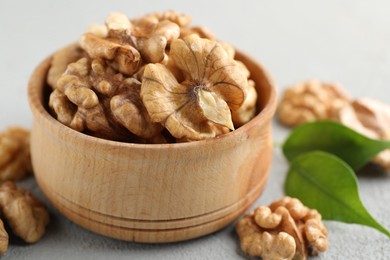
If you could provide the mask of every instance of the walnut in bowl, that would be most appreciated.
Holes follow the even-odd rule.
[[[108,32],[102,27],[93,28],[95,37],[110,43],[103,48],[88,52],[77,49],[72,51],[77,57],[60,76],[49,69],[57,61],[58,53],[44,60],[35,70],[29,83],[29,100],[34,119],[31,141],[32,160],[37,182],[50,201],[67,217],[86,228],[98,233],[125,240],[143,242],[169,242],[190,239],[211,233],[229,224],[252,204],[262,191],[268,177],[272,153],[271,120],[276,108],[275,86],[266,71],[251,58],[220,43],[211,45],[208,39],[201,39],[204,30],[189,28],[186,16],[169,12],[158,14],[139,20],[137,24],[148,27],[150,20],[158,23],[136,41],[142,62],[136,63],[137,56],[129,43],[116,40],[130,26],[121,19],[111,19]],[[225,112],[236,109],[247,102],[254,104],[256,113],[250,121],[233,131],[235,117]],[[197,54],[190,63],[175,58],[175,44],[183,52],[187,43],[210,54],[202,66]],[[164,35],[158,31],[160,24],[168,20],[181,28],[179,38],[172,41],[172,35],[178,35],[172,25],[172,34]],[[155,36],[170,49],[157,48],[159,55],[155,56],[143,46]],[[259,98],[246,102],[245,81],[249,74]],[[46,83],[46,75],[57,77],[56,85],[49,87]],[[186,68],[194,65],[202,70],[196,71]],[[232,64],[221,68],[220,62]],[[144,63],[144,55],[149,55],[149,60]],[[242,109],[247,113],[252,109]]]
[[[107,19],[105,25],[94,26],[80,38],[79,44],[68,47],[54,55],[47,82],[53,89],[48,103],[53,115],[59,121],[77,131],[105,139],[135,143],[160,143],[202,140],[227,133],[244,124],[254,117],[256,110],[257,93],[254,88],[255,82],[249,78],[250,73],[245,64],[235,59],[235,51],[230,45],[217,41],[209,34],[201,33],[206,30],[189,27],[189,17],[174,12],[154,13],[131,21],[122,13],[113,13]]]

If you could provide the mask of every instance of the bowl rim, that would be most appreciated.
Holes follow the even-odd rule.
[[[236,49],[236,55],[249,61],[262,72],[269,89],[269,97],[266,101],[262,110],[253,118],[248,122],[231,132],[207,139],[189,142],[160,144],[148,144],[130,143],[110,140],[92,136],[75,130],[63,124],[53,117],[46,109],[43,104],[43,99],[41,98],[43,89],[46,84],[46,78],[53,54],[40,62],[31,75],[28,84],[28,99],[34,118],[39,116],[58,131],[64,131],[65,135],[71,135],[87,142],[92,142],[96,144],[103,145],[116,148],[121,147],[125,148],[140,149],[157,150],[174,147],[178,149],[188,149],[204,145],[216,145],[220,142],[231,142],[236,136],[243,135],[250,129],[256,125],[272,117],[276,109],[277,94],[275,82],[265,68],[260,63],[244,53]]]

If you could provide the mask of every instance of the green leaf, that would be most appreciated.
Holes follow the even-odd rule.
[[[319,151],[314,151],[303,154],[295,158],[292,162],[285,183],[285,191],[287,195],[298,198],[308,207],[317,209],[321,214],[324,219],[333,220],[349,223],[354,223],[369,226],[374,228],[385,234],[390,238],[390,232],[383,227],[367,212],[360,199],[358,192],[358,186],[356,177],[351,167],[337,157],[328,153]]]
[[[314,122],[304,124],[294,129],[283,145],[283,153],[290,162],[299,155],[310,151],[319,150],[328,152],[339,157],[349,164],[353,169],[358,170],[380,152],[390,147],[390,141],[376,140],[370,139],[339,123],[332,121],[316,121]]]

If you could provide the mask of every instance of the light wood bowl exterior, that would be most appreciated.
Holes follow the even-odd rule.
[[[230,223],[246,210],[260,195],[267,181],[270,168],[272,153],[271,121],[276,107],[275,86],[265,70],[248,56],[238,53],[237,57],[248,66],[260,97],[258,105],[261,112],[247,124],[232,132],[217,138],[189,143],[167,144],[136,144],[115,142],[97,138],[77,132],[61,124],[47,112],[44,95],[46,87],[46,75],[52,58],[45,59],[35,70],[31,77],[28,90],[29,100],[34,119],[31,140],[31,150],[33,166],[38,185],[56,208],[74,222],[94,232],[115,238],[131,241],[151,243],[173,242],[191,239],[217,231]]]

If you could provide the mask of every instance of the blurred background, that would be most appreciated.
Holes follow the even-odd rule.
[[[120,11],[133,18],[152,12],[172,9],[192,16],[194,25],[206,26],[220,39],[229,43],[253,57],[266,67],[278,85],[279,94],[286,87],[300,81],[313,78],[325,81],[338,81],[355,97],[369,96],[390,104],[390,2],[386,0],[324,0],[320,1],[306,0],[285,1],[279,0],[212,1],[208,0],[184,1],[176,0],[144,1],[115,0],[111,1],[71,0],[61,1],[39,0],[0,0],[0,129],[16,124],[31,128],[32,116],[28,106],[26,90],[28,80],[35,66],[46,57],[63,46],[76,41],[92,22],[103,24],[109,12]],[[53,208],[49,206],[52,218],[47,234],[38,244],[30,246],[21,245],[11,246],[9,252],[1,259],[130,259],[233,259],[242,258],[232,225],[216,234],[190,242],[161,246],[126,243],[95,235],[75,225],[64,218]],[[331,239],[331,249],[318,259],[385,259],[390,253],[388,239],[372,229],[360,226],[327,222]],[[390,179],[385,176],[374,177],[360,176],[362,200],[374,217],[386,227],[390,228],[388,204]],[[287,166],[279,151],[275,150],[271,177],[263,196],[255,204],[267,204],[283,195],[282,187]],[[288,129],[274,123],[274,140],[280,143],[288,133]],[[39,197],[44,198],[32,178],[22,185],[32,189]]]

